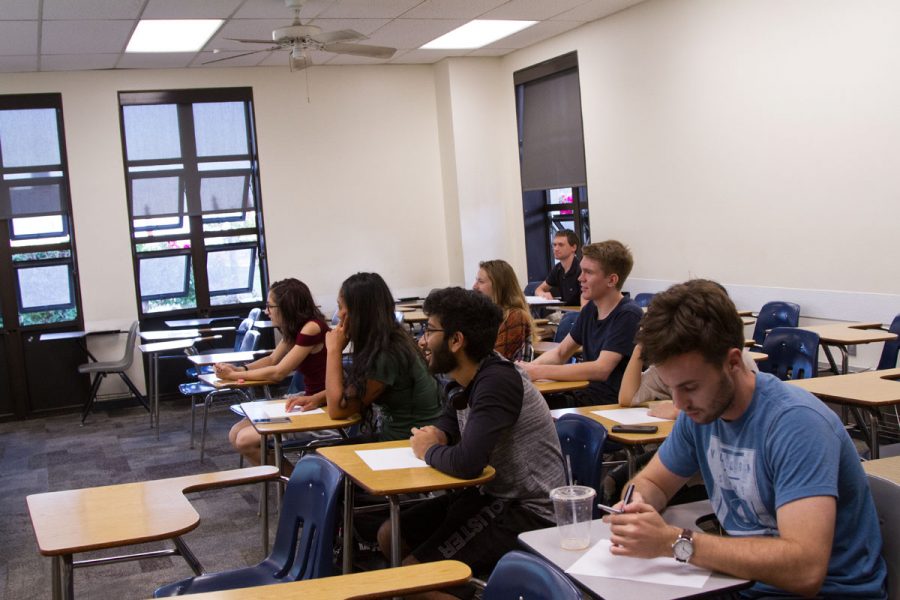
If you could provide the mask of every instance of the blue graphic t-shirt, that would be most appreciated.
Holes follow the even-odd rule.
[[[881,537],[877,516],[857,451],[836,414],[815,397],[800,388],[787,384],[768,374],[758,373],[752,403],[740,418],[729,422],[719,419],[708,425],[698,425],[684,414],[680,414],[672,432],[659,451],[660,460],[672,472],[687,478],[700,470],[717,517],[728,534],[734,536],[778,535],[776,510],[783,505],[806,497],[831,496],[837,498],[835,534],[827,575],[820,595],[837,598],[883,598],[886,568],[881,557]],[[780,591],[764,584],[756,584],[752,590],[770,594]]]

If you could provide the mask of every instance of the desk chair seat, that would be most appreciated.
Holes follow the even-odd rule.
[[[236,352],[240,351],[244,344],[244,340],[248,331],[253,331],[253,326],[256,319],[248,316],[238,326],[235,331],[235,340],[232,348],[226,348],[210,349],[203,353],[230,352]],[[201,367],[189,367],[186,371],[187,377],[196,377],[200,374],[208,374],[213,373],[214,369],[213,365],[205,365]],[[251,315],[260,309],[256,308],[251,311]],[[195,350],[191,353],[197,352]]]
[[[638,306],[642,307],[648,307],[650,303],[655,295],[655,293],[639,293],[635,296],[634,301]]]
[[[146,398],[136,387],[126,373],[133,363],[134,350],[137,340],[139,323],[134,321],[129,330],[122,358],[114,361],[101,361],[85,363],[78,367],[78,373],[93,375],[89,397],[85,404],[82,414],[81,422],[83,426],[87,416],[90,412],[96,399],[101,382],[107,375],[115,374],[120,377],[138,401],[150,412],[150,408]]]
[[[519,551],[511,551],[501,558],[487,582],[482,595],[483,600],[507,600],[512,599],[543,600],[582,600],[582,594],[572,581],[557,567],[539,557]]]
[[[525,296],[532,296],[536,295],[536,291],[539,286],[544,282],[542,281],[530,281],[525,287],[523,291]]]
[[[290,479],[284,496],[272,552],[265,560],[255,566],[193,577],[160,587],[153,593],[156,598],[250,587],[324,577],[333,574],[333,548],[336,524],[338,519],[337,500],[342,489],[342,472],[326,459],[318,455],[308,455],[299,461]]]
[[[573,414],[566,414],[555,421],[556,428],[563,456],[569,457],[572,469],[574,484],[592,487],[597,493],[598,499],[603,497],[602,481],[604,474],[603,454],[607,439],[607,429],[600,423],[583,415]],[[602,516],[600,509],[595,506],[593,510],[594,518],[598,518]]]

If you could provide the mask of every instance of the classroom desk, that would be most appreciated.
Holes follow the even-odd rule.
[[[409,447],[409,440],[393,441],[319,448],[318,452],[345,472],[344,532],[352,532],[352,525],[354,497],[354,482],[370,494],[386,496],[389,503],[392,539],[391,566],[399,566],[401,561],[400,548],[401,537],[399,516],[400,506],[398,495],[403,494],[468,487],[486,483],[495,477],[494,467],[487,466],[479,476],[473,479],[462,479],[451,476],[431,467],[398,469],[374,471],[360,458],[356,451]],[[344,535],[344,546],[343,573],[350,573],[352,569],[352,553],[353,535]]]
[[[266,400],[271,400],[271,395],[269,386],[279,384],[280,380],[226,380],[220,379],[213,373],[199,374],[197,379],[217,389],[225,389],[242,391],[249,388],[259,387],[263,387],[264,393]]]
[[[206,366],[218,363],[243,363],[255,361],[259,358],[272,352],[272,350],[258,350],[254,351],[246,351],[188,355],[186,358],[196,366]]]
[[[277,468],[264,466],[115,485],[28,495],[26,499],[31,520],[41,555],[52,557],[52,586],[54,599],[74,597],[73,568],[172,555],[181,555],[197,575],[202,574],[202,566],[180,537],[199,526],[200,517],[183,494],[199,491],[278,478]],[[173,539],[176,548],[114,557],[73,561],[73,554],[166,539]],[[268,529],[267,502],[263,502],[263,528]]]
[[[272,320],[255,320],[253,327],[257,329],[265,329],[274,327]]]
[[[403,313],[403,317],[404,323],[412,324],[423,323],[429,320],[427,316],[422,310],[418,309],[419,310],[415,310]]]
[[[574,305],[562,305],[558,306],[554,306],[553,308],[555,311],[568,312],[580,312],[583,307]]]
[[[789,381],[788,383],[803,388],[823,400],[849,407],[854,411],[858,423],[867,431],[868,444],[872,460],[879,458],[878,420],[881,407],[900,405],[900,368],[883,370]],[[862,410],[868,415],[868,424],[862,415]]]
[[[749,353],[752,359],[757,363],[766,360],[768,357],[768,355],[760,352],[750,351]]]
[[[194,328],[150,331],[140,331],[139,334],[142,339],[147,342],[173,340],[188,338],[195,338],[210,334],[219,334],[226,331],[234,331],[233,327],[213,327],[201,329]]]
[[[561,381],[545,379],[533,380],[534,386],[543,394],[558,393],[588,388],[590,382],[586,380],[565,381]]]
[[[836,374],[847,374],[849,370],[848,353],[847,346],[894,340],[898,338],[896,334],[880,329],[883,325],[878,322],[858,322],[854,323],[831,324],[800,327],[802,329],[815,332],[819,335],[821,345],[832,370]],[[831,352],[830,346],[836,346],[842,354],[841,367],[839,371]]]
[[[562,306],[564,303],[561,299],[557,298],[548,299],[541,296],[525,296],[526,301],[531,308],[552,307]]]
[[[900,486],[900,456],[895,456],[887,458],[862,462],[863,469],[868,474],[876,476],[889,481]]]
[[[471,576],[470,567],[458,561],[440,561],[401,567],[285,583],[190,595],[192,599],[201,600],[370,600],[434,590],[467,583]]]
[[[86,331],[82,330],[65,332],[49,333],[42,333],[39,337],[39,341],[55,341],[73,339],[77,340],[87,355],[92,361],[97,362],[96,358],[88,349],[85,340],[86,337],[97,335],[120,334],[129,332],[118,329],[110,330]]]
[[[752,325],[756,322],[756,318],[752,317],[743,316],[741,317],[743,325],[746,326]]]
[[[543,341],[543,340],[533,344],[534,354],[536,357],[547,352],[551,351],[555,349],[559,346],[559,342],[547,341]]]
[[[713,572],[702,588],[694,588],[659,584],[604,577],[568,574],[572,579],[594,596],[604,598],[638,598],[642,600],[669,600],[710,594],[749,587],[750,581]],[[588,549],[574,551],[561,548],[556,527],[552,527],[519,534],[519,542],[533,552],[545,558],[563,570],[573,565]],[[697,519],[713,512],[708,500],[671,507],[662,512],[667,522],[678,527],[698,530]],[[591,547],[600,541],[610,537],[609,526],[599,519],[591,523]]]
[[[415,311],[418,307],[411,306],[405,305],[395,305],[394,310],[397,312],[401,312],[406,313]]]

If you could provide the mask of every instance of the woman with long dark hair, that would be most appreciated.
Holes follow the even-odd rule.
[[[238,366],[226,363],[215,364],[215,371],[218,378],[228,380],[282,380],[295,371],[300,372],[304,378],[305,387],[304,394],[288,398],[287,409],[309,404],[316,406],[323,404],[325,399],[325,379],[326,365],[325,336],[329,329],[323,315],[316,305],[308,286],[297,279],[291,278],[275,282],[270,287],[267,299],[266,312],[281,335],[281,341],[272,353],[246,365]],[[260,438],[246,417],[233,426],[229,434],[229,442],[252,464],[258,464],[260,456]]]
[[[326,334],[325,342],[328,359],[326,370],[326,389],[327,411],[332,418],[344,418],[357,413],[363,414],[363,435],[371,439],[384,440],[409,439],[412,427],[421,427],[435,421],[442,409],[441,396],[434,378],[429,374],[423,356],[413,338],[395,318],[393,296],[381,276],[375,273],[357,273],[344,280],[339,293],[338,302],[339,325]],[[343,349],[352,341],[351,363],[345,378],[341,360]]]

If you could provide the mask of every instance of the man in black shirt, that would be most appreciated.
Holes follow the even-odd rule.
[[[553,246],[554,257],[559,261],[551,270],[545,281],[536,289],[535,294],[551,300],[556,292],[561,298],[565,305],[578,306],[582,305],[580,285],[578,279],[581,273],[580,261],[576,253],[579,246],[579,240],[573,231],[567,229],[557,231],[554,237]]]

